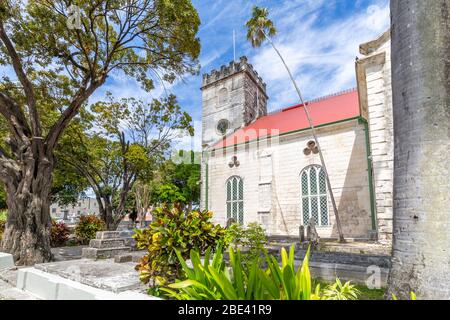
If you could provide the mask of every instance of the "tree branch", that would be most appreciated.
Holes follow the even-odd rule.
[[[4,28],[3,21],[0,21],[0,38],[4,44],[7,50],[8,54],[11,59],[14,70],[17,76],[23,87],[27,100],[27,104],[30,111],[31,121],[32,134],[39,137],[41,134],[41,127],[39,115],[37,111],[35,97],[31,82],[28,79],[23,69],[22,65],[21,60],[8,36]]]

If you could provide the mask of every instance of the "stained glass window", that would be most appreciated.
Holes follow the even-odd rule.
[[[303,225],[308,225],[311,218],[315,221],[316,225],[321,226],[325,226],[329,225],[328,206],[328,201],[326,177],[325,173],[322,168],[322,167],[314,165],[308,167],[303,170],[300,176],[301,178],[301,201],[302,221]]]
[[[237,222],[243,225],[244,221],[244,206],[243,199],[244,195],[243,190],[243,181],[241,177],[233,176],[227,180],[227,219],[233,218]]]

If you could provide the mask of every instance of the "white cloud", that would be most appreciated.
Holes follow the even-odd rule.
[[[201,151],[202,149],[201,142],[202,128],[202,124],[200,120],[195,120],[193,121],[194,131],[194,136],[192,137],[185,133],[187,132],[180,132],[180,136],[176,139],[173,141],[172,148],[175,150],[188,150]]]
[[[290,1],[287,6],[274,11],[272,18],[277,26],[279,33],[274,42],[285,59],[306,98],[312,98],[328,94],[355,86],[355,80],[354,61],[359,52],[359,45],[375,38],[389,27],[389,3],[385,0],[379,0],[360,13],[344,18],[335,18],[328,23],[322,20],[327,19],[319,14],[323,13],[319,8],[323,6],[329,6],[330,2],[310,0],[306,1]],[[250,59],[268,86],[270,109],[275,109],[298,102],[298,98],[283,66],[275,51],[267,45],[257,51],[248,49],[250,54]]]

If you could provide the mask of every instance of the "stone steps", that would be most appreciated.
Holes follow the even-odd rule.
[[[131,247],[123,247],[101,248],[94,248],[88,247],[90,248],[83,248],[82,251],[82,258],[93,259],[107,259],[112,258],[117,255],[120,254],[127,253],[131,251]]]
[[[131,247],[126,244],[126,239],[122,238],[120,231],[104,231],[96,233],[96,238],[91,240],[88,248],[82,248],[82,258],[93,259],[105,259],[112,258],[117,255],[127,253],[131,251]]]
[[[90,239],[89,247],[94,248],[114,248],[125,247],[125,240],[123,239],[92,239],[91,241]]]

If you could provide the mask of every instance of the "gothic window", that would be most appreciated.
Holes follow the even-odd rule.
[[[313,218],[317,226],[325,226],[329,225],[328,208],[328,200],[326,178],[325,173],[320,166],[313,165],[308,167],[303,170],[300,176],[301,178],[301,202],[303,225],[308,225],[310,219]]]
[[[244,213],[243,190],[243,179],[237,176],[233,176],[227,180],[226,186],[227,198],[226,204],[227,206],[227,219],[233,218],[237,222],[240,224],[244,224]]]
[[[222,106],[228,103],[228,90],[225,88],[223,88],[219,90],[219,106]]]

